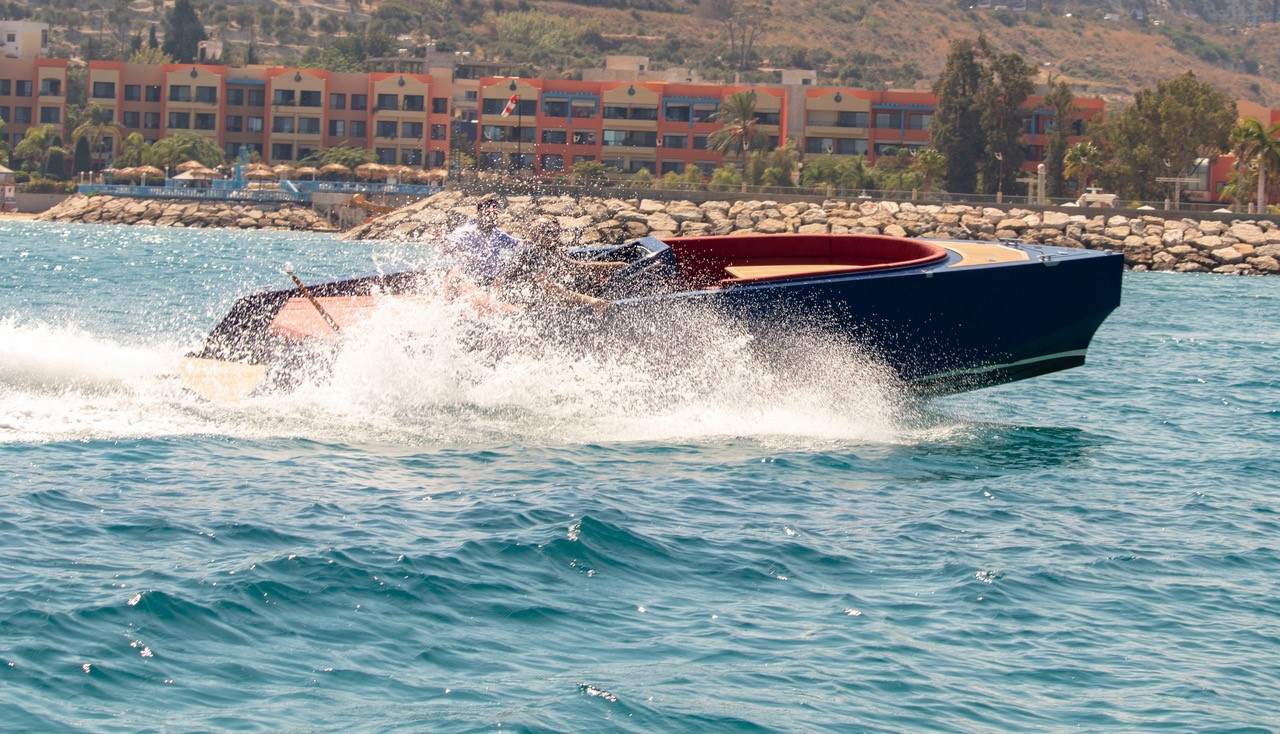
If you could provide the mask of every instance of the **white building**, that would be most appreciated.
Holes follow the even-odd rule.
[[[49,24],[37,22],[0,20],[0,54],[9,58],[34,58],[47,55],[49,40]]]

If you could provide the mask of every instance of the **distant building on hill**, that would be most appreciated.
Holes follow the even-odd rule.
[[[0,20],[0,54],[7,58],[16,59],[33,59],[47,54],[49,47],[49,24],[39,22]]]

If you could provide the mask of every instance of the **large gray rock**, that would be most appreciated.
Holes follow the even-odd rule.
[[[1244,257],[1236,248],[1228,246],[1211,252],[1212,258],[1218,262],[1225,265],[1235,265],[1243,262]]]
[[[1266,234],[1256,224],[1250,223],[1238,222],[1231,225],[1226,233],[1239,241],[1250,245],[1257,246],[1265,245],[1267,240]]]

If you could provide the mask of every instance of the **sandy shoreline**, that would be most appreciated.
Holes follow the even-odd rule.
[[[17,212],[0,212],[0,221],[9,220],[31,220],[36,218],[39,213]]]

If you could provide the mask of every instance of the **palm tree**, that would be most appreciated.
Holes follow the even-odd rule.
[[[1280,122],[1265,129],[1260,121],[1252,118],[1245,118],[1231,132],[1230,141],[1237,160],[1237,165],[1243,165],[1238,172],[1244,173],[1244,166],[1257,171],[1257,209],[1259,213],[1266,211],[1266,174],[1280,172],[1280,141],[1276,140],[1280,132]]]
[[[1100,151],[1090,143],[1082,142],[1069,147],[1064,157],[1064,167],[1063,176],[1070,178],[1076,178],[1078,183],[1078,193],[1083,194],[1090,180],[1099,173],[1102,167],[1102,156]]]
[[[127,136],[122,142],[114,162],[117,167],[134,167],[143,165],[150,147],[140,133],[134,132]]]
[[[85,112],[84,118],[72,132],[72,139],[88,137],[91,154],[95,160],[101,157],[101,143],[103,138],[109,135],[118,139],[121,132],[121,127],[111,120],[106,110],[94,103]]]
[[[755,115],[756,109],[756,94],[753,90],[738,92],[730,95],[723,100],[721,108],[715,117],[724,125],[721,129],[713,132],[708,136],[707,149],[726,155],[741,155],[744,169],[750,151],[763,148],[768,142],[769,136],[761,129]],[[745,191],[746,184],[744,176],[743,189]]]
[[[23,158],[35,166],[40,173],[47,173],[47,168],[50,157],[55,153],[66,155],[67,151],[60,146],[54,145],[56,134],[54,127],[48,124],[29,128],[23,138],[17,145],[13,152],[15,156]]]
[[[928,148],[917,152],[912,163],[912,169],[922,177],[922,188],[926,191],[932,190],[934,181],[945,175],[946,169],[946,158],[944,154],[934,149]]]

